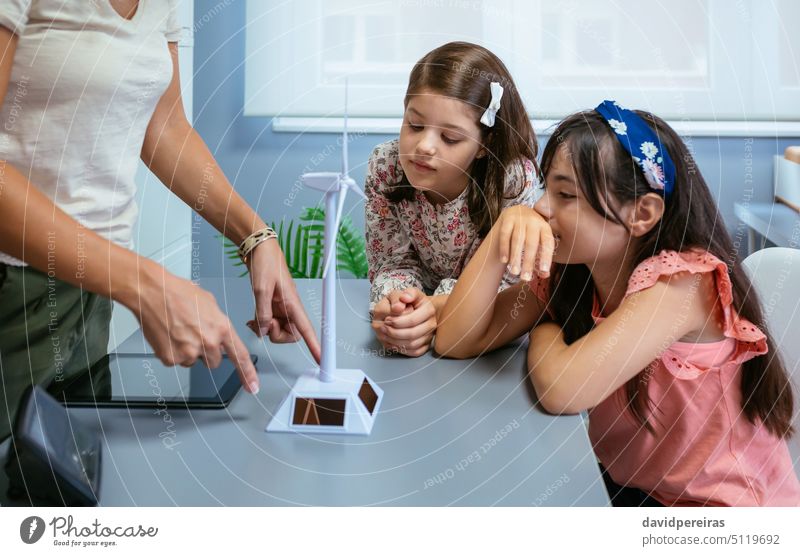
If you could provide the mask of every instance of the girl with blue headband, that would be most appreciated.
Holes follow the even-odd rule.
[[[608,100],[593,110],[572,115],[557,126],[541,158],[547,193],[535,205],[535,212],[548,220],[555,246],[549,280],[521,283],[497,294],[497,283],[506,266],[503,260],[510,247],[501,230],[511,227],[513,238],[521,226],[519,217],[508,223],[503,213],[462,275],[443,310],[434,348],[444,355],[467,358],[498,347],[530,331],[528,371],[541,405],[552,413],[589,412],[589,434],[614,505],[695,505],[800,506],[800,487],[786,443],[792,431],[793,397],[788,377],[771,340],[760,327],[763,320],[759,302],[747,278],[711,194],[686,145],[662,119],[644,112],[627,110]],[[540,244],[550,242],[545,233],[537,241],[526,241],[525,249],[544,254]]]

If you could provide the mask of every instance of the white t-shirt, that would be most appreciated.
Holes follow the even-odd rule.
[[[118,14],[107,0],[1,0],[0,5],[0,23],[19,37],[8,89],[0,113],[0,156],[24,175],[63,210],[88,228],[125,247],[132,248],[132,229],[137,216],[135,175],[147,127],[156,105],[172,78],[172,64],[167,42],[178,41],[181,31],[175,15],[175,0],[140,0],[133,19],[127,20]],[[0,252],[0,262],[15,265],[25,264]]]

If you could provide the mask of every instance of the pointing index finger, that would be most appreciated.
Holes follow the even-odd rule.
[[[259,381],[256,370],[250,358],[249,352],[230,323],[222,344],[228,356],[233,362],[239,375],[240,380],[247,390],[253,394],[259,393]]]

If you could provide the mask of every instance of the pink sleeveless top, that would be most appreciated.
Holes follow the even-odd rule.
[[[664,505],[687,506],[701,505],[724,506],[800,506],[800,484],[794,470],[786,441],[771,434],[763,426],[750,423],[742,412],[742,395],[740,383],[743,362],[767,352],[766,336],[755,325],[737,315],[732,305],[732,288],[726,264],[708,252],[695,250],[683,252],[665,251],[640,263],[630,278],[626,296],[650,287],[662,276],[687,271],[693,273],[713,272],[724,314],[724,340],[710,343],[675,343],[645,369],[652,409],[646,414],[655,429],[655,436],[645,429],[626,406],[627,398],[623,386],[590,411],[589,435],[597,457],[617,484],[643,489]],[[602,321],[596,298],[593,313],[596,322]]]

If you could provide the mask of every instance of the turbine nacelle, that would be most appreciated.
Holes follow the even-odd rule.
[[[345,188],[352,190],[364,199],[367,199],[365,194],[352,178],[339,172],[314,172],[312,173],[306,173],[301,176],[302,183],[311,188],[325,192],[334,191],[339,191]]]

